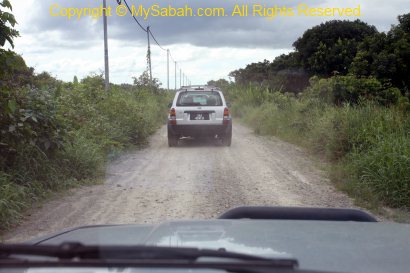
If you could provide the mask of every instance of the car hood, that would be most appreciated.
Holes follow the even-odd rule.
[[[37,239],[29,242],[35,244],[59,244],[63,242],[81,242],[85,244],[100,245],[145,245],[191,247],[215,249],[224,248],[229,251],[274,257],[292,257],[298,260],[301,268],[305,269],[347,272],[408,272],[410,265],[410,225],[393,223],[374,223],[352,222],[319,221],[281,220],[209,220],[207,221],[179,221],[167,222],[157,225],[110,225],[81,227],[68,230],[49,236]]]

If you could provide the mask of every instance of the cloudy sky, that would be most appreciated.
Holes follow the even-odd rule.
[[[242,67],[249,63],[273,59],[277,56],[292,50],[292,43],[307,29],[324,21],[333,19],[350,19],[345,17],[308,17],[298,16],[269,19],[261,17],[228,17],[151,17],[147,20],[138,18],[144,27],[149,26],[160,44],[171,51],[172,57],[177,61],[178,65],[194,84],[202,84],[211,79],[228,78],[229,72]],[[103,19],[83,18],[79,20],[73,19],[69,20],[65,17],[54,17],[50,15],[50,7],[56,4],[60,7],[99,7],[103,0],[13,0],[12,2],[21,37],[15,40],[15,51],[23,55],[28,65],[34,67],[37,72],[47,71],[58,78],[71,82],[75,75],[81,78],[91,73],[104,70],[103,49]],[[307,3],[312,7],[354,7],[361,6],[362,15],[359,19],[376,26],[379,31],[386,31],[396,22],[397,15],[410,12],[409,0],[313,0],[309,1],[295,0],[162,0],[155,1],[145,0],[127,0],[128,4],[142,5],[148,7],[155,3],[165,6],[172,5],[176,7],[187,4],[194,9],[200,7],[225,7],[228,14],[236,4],[261,4],[270,7],[277,5],[296,8],[298,4]],[[114,15],[108,18],[110,68],[110,81],[116,83],[131,83],[133,76],[139,76],[146,68],[147,36],[129,16],[121,17]],[[153,76],[160,79],[165,88],[167,84],[167,53],[154,44],[152,46],[152,62]],[[174,87],[174,67],[172,63],[170,87]],[[107,4],[115,9],[117,5],[117,0],[107,0]]]

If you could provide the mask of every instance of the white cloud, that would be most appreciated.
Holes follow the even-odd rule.
[[[160,43],[171,50],[172,55],[194,84],[199,84],[211,79],[226,78],[229,72],[251,63],[273,58],[292,49],[292,42],[302,34],[306,29],[323,21],[323,18],[277,18],[271,21],[259,18],[241,18],[233,20],[222,18],[185,18],[177,20],[165,19],[151,19],[143,25],[149,23]],[[35,67],[38,72],[46,70],[61,79],[70,80],[76,75],[82,77],[92,72],[102,71],[104,66],[103,60],[102,21],[90,19],[69,22],[64,18],[54,18],[48,15],[48,10],[51,0],[38,1],[30,0],[18,0],[13,3],[14,13],[19,23],[18,28],[22,36],[15,41],[17,52],[23,55],[28,65]],[[140,75],[146,67],[146,34],[140,31],[130,17],[125,18],[110,18],[109,33],[109,46],[111,81],[116,83],[131,82],[131,77]],[[364,15],[359,19],[374,25],[381,31],[389,30],[391,24],[396,24],[396,16],[410,11],[408,0],[318,0],[314,4],[324,6],[355,6],[360,4]],[[152,43],[153,74],[166,86],[166,53]],[[61,0],[52,2],[68,5],[80,5],[79,0]],[[96,0],[82,0],[81,5],[96,5],[101,2]],[[171,77],[170,86],[174,87],[174,66],[171,62]],[[289,3],[294,5],[302,2],[298,0],[281,0],[280,3]],[[206,5],[194,0],[187,0],[191,5]],[[278,1],[266,0],[267,5],[278,4]],[[234,1],[219,2],[231,6]],[[215,6],[216,2],[205,2],[209,5]],[[246,3],[246,0],[237,0],[236,2]],[[116,1],[109,0],[113,5]],[[136,2],[129,0],[130,4]]]

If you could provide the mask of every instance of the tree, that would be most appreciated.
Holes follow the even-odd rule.
[[[134,84],[138,87],[149,87],[157,89],[161,86],[161,84],[157,78],[154,78],[151,80],[147,70],[145,70],[138,78],[134,77],[133,76]]]
[[[246,66],[246,68],[233,71],[229,74],[229,76],[235,78],[235,81],[240,84],[244,84],[250,82],[256,83],[260,83],[264,80],[268,78],[269,69],[270,63],[270,61],[265,59],[263,62],[253,63]]]
[[[10,0],[3,0],[0,4],[0,47],[4,47],[6,42],[7,41],[14,49],[14,45],[13,38],[19,37],[19,32],[16,30],[14,28],[17,23],[14,16],[10,13],[3,10],[4,9],[8,9],[12,12],[12,7],[10,2],[8,1]]]
[[[394,86],[400,88],[403,94],[409,91],[410,85],[410,13],[404,15],[398,16],[399,24],[393,27],[386,33],[377,33],[371,36],[366,37],[358,46],[358,51],[352,63],[349,71],[353,74],[359,76],[372,76],[384,82],[390,83]]]
[[[410,13],[406,13],[408,14],[400,15],[398,17],[399,24],[398,27],[399,28],[405,32],[408,33],[410,33]]]
[[[359,43],[365,39],[365,37],[373,35],[377,33],[376,28],[365,23],[359,20],[353,21],[346,21],[334,20],[323,23],[304,32],[304,34],[293,43],[299,58],[300,65],[310,74],[328,77],[334,74],[335,71],[343,75],[347,74],[349,67],[357,52],[357,47]]]
[[[283,92],[294,93],[296,94],[301,92],[308,86],[309,82],[309,76],[307,72],[302,68],[299,62],[299,57],[297,52],[292,52],[288,54],[283,54],[275,58],[270,65],[269,72],[269,80],[268,80],[270,88],[274,90],[279,90]]]
[[[228,75],[234,78],[236,83],[243,84],[247,84],[251,83],[261,85],[267,87],[272,90],[279,90],[285,92],[300,93],[308,84],[309,75],[301,68],[298,62],[297,52],[292,52],[288,54],[283,54],[275,58],[272,62],[265,60],[262,62],[249,64],[243,69],[239,69],[232,72]]]
[[[75,75],[73,79],[73,83],[76,84],[80,83],[79,82],[78,79],[79,78]]]
[[[230,82],[225,79],[221,79],[217,80],[212,80],[207,82],[208,87],[209,86],[212,86],[217,87],[223,89],[227,88],[230,84]]]
[[[396,86],[407,92],[409,97],[410,87],[410,13],[398,16],[399,25],[393,27],[388,33],[389,45],[389,53],[395,55],[396,61],[396,73],[391,74],[392,83]]]
[[[358,78],[368,78],[377,80],[383,88],[369,89],[381,98],[392,97],[385,100],[391,102],[396,98],[398,88],[402,94],[410,97],[410,13],[398,16],[399,25],[394,26],[386,33],[379,33],[376,28],[359,20],[353,21],[328,21],[305,31],[303,35],[294,42],[295,51],[278,57],[271,62],[267,60],[263,62],[249,64],[244,68],[233,71],[229,75],[235,78],[235,82],[241,84],[258,84],[273,90],[298,93],[304,90],[309,84],[308,78],[316,75],[323,78],[329,78],[335,76],[352,76]],[[352,97],[345,98],[346,90],[338,89],[342,97],[336,101],[341,102],[347,101],[353,102],[360,97],[371,97],[370,92],[365,92],[366,96],[353,92]],[[356,85],[349,85],[359,88],[364,88],[361,84]],[[373,83],[377,81],[367,81]]]

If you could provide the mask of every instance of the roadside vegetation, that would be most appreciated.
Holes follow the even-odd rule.
[[[264,135],[273,135],[307,148],[317,155],[331,162],[330,176],[339,188],[346,191],[363,205],[371,208],[375,208],[380,205],[385,205],[395,208],[410,208],[410,119],[409,112],[403,110],[403,105],[386,107],[370,101],[364,101],[357,105],[345,104],[341,106],[334,106],[313,95],[320,89],[320,84],[316,83],[300,97],[289,94],[264,90],[259,87],[246,87],[230,86],[229,91],[229,97],[233,103],[232,109],[234,114],[258,133]]]
[[[50,192],[68,188],[85,183],[93,182],[104,173],[106,162],[115,157],[122,151],[131,147],[144,145],[149,135],[154,132],[165,119],[167,99],[165,92],[153,90],[147,87],[123,86],[111,85],[110,93],[104,93],[104,79],[99,75],[89,76],[76,83],[65,83],[56,80],[46,73],[32,74],[24,79],[32,82],[27,85],[2,87],[0,95],[0,135],[0,217],[1,229],[9,227],[21,217],[21,212],[34,201],[44,197]]]
[[[166,105],[169,100],[167,93],[160,90],[157,81],[150,83],[146,73],[134,79],[134,85],[112,85],[108,94],[104,90],[104,81],[101,75],[91,75],[80,80],[76,76],[72,82],[63,82],[56,79],[46,72],[36,73],[33,68],[27,67],[23,58],[12,51],[2,49],[6,42],[13,45],[13,39],[19,35],[13,28],[15,24],[14,17],[6,11],[12,7],[8,1],[0,1],[1,8],[0,43],[0,230],[10,228],[22,217],[22,213],[34,202],[42,199],[52,192],[66,189],[86,183],[95,183],[104,173],[106,162],[125,149],[143,145],[150,134],[154,132],[165,119]]]
[[[375,209],[385,206],[392,208],[400,208],[407,212],[410,207],[410,105],[409,101],[410,73],[410,13],[399,17],[399,23],[386,33],[380,33],[373,27],[361,22],[331,21],[308,30],[294,43],[295,51],[289,54],[281,56],[272,61],[250,64],[245,68],[234,71],[230,74],[235,80],[235,84],[223,80],[209,82],[224,88],[232,105],[233,113],[260,134],[273,135],[302,146],[330,162],[330,176],[339,188],[347,192],[356,199],[359,204]]]

